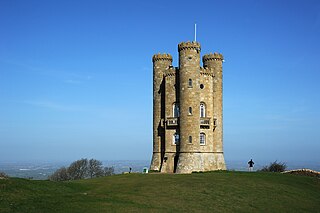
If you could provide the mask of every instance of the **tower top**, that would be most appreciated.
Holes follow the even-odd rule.
[[[158,61],[171,61],[172,63],[172,56],[169,54],[163,53],[165,54],[157,53],[159,54],[155,54],[152,59],[153,62]]]
[[[223,61],[224,59],[222,54],[218,53],[209,53],[211,54],[207,54],[203,56],[203,62],[214,60]]]
[[[200,52],[201,48],[201,46],[199,42],[193,41],[194,42],[187,41],[189,42],[183,42],[179,43],[178,48],[179,53],[181,50],[190,49],[188,50],[193,49],[194,49]]]

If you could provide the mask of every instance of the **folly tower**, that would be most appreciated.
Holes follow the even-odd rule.
[[[203,55],[203,67],[200,66],[200,55],[201,47],[198,42],[183,42],[178,45],[179,57],[179,67],[172,67],[172,56],[168,54],[157,54],[153,56],[153,154],[150,169],[166,173],[190,173],[194,171],[201,171],[222,170],[226,169],[223,152],[222,92],[222,68],[223,56],[218,53]]]

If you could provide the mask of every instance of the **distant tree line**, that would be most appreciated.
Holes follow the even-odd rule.
[[[49,180],[56,181],[77,180],[82,179],[97,178],[95,177],[109,176],[114,174],[114,167],[103,167],[102,162],[98,160],[94,159],[89,160],[85,158],[72,162],[69,166],[70,167],[62,167],[57,170],[50,176],[49,175]]]

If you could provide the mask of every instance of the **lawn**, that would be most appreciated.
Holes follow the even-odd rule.
[[[11,178],[7,180],[0,180],[0,212],[178,212],[275,212],[320,212],[320,179],[311,177],[305,177],[286,174],[270,173],[227,172],[221,172],[199,173],[182,175],[166,174],[134,174],[118,175],[94,179],[66,182],[59,182],[41,181]]]

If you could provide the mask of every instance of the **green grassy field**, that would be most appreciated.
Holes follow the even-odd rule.
[[[320,179],[316,178],[281,174],[269,173],[225,172],[214,172],[210,173],[199,173],[187,175],[153,174],[136,174],[118,175],[94,179],[68,182],[55,182],[30,180],[13,178],[6,180],[0,180],[0,212],[177,212],[207,212],[211,211],[220,212],[320,212]]]

